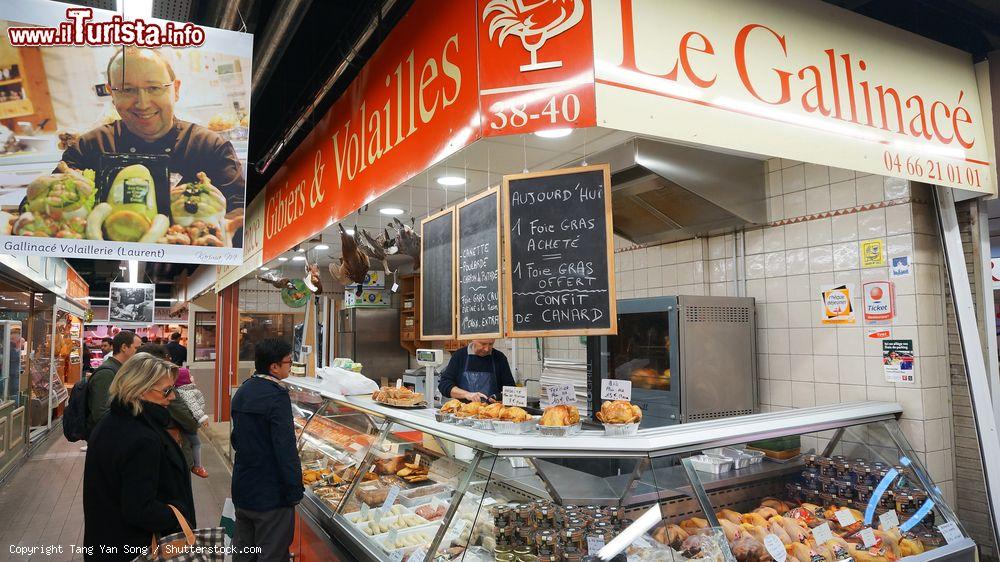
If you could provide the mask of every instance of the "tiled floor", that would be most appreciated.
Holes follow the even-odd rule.
[[[71,545],[81,545],[83,537],[82,487],[85,453],[80,450],[80,444],[67,442],[60,433],[48,436],[47,440],[12,477],[0,487],[0,560],[25,560],[55,562],[82,560],[82,555],[71,552]],[[213,447],[203,437],[203,462],[211,476],[207,480],[192,476],[192,481],[198,524],[202,527],[218,525],[223,504],[230,491],[230,474],[222,460]],[[49,554],[38,552],[31,556],[10,553],[12,546],[62,546],[62,552],[55,551]]]

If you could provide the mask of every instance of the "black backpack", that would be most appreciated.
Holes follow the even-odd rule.
[[[75,442],[89,439],[90,429],[87,422],[88,412],[88,378],[83,378],[73,386],[67,405],[64,410],[62,423],[64,435],[68,441]]]

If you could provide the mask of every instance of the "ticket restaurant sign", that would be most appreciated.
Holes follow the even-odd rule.
[[[795,0],[715,0],[699,2],[647,0],[593,0],[593,13],[598,125],[706,145],[775,156],[988,193],[995,189],[994,170],[971,55],[823,2]]]
[[[341,97],[267,184],[262,260],[266,262],[480,138],[533,132],[553,128],[600,126],[707,146],[781,157],[988,193],[995,191],[995,174],[980,101],[977,73],[968,54],[816,0],[716,0],[697,2],[674,0],[417,0]]]

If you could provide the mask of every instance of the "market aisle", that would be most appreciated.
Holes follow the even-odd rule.
[[[82,487],[85,453],[80,450],[80,444],[67,442],[61,435],[52,435],[11,479],[0,487],[0,560],[44,560],[48,562],[59,562],[82,559],[81,555],[74,556],[69,550],[71,544],[82,544],[83,530]],[[214,447],[206,443],[203,447],[203,461],[210,474],[210,479],[192,478],[193,489],[199,526],[214,526],[218,524],[223,504],[230,490],[230,474]],[[29,558],[10,554],[10,545],[31,546],[63,545],[63,553],[47,556],[39,554]]]

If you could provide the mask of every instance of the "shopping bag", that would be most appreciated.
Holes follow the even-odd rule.
[[[235,531],[235,506],[231,498],[226,498],[222,512],[220,522],[220,527],[224,528],[225,536],[225,546],[230,547]]]
[[[173,505],[168,505],[174,514],[181,528],[181,532],[158,538],[154,533],[148,553],[135,558],[132,562],[152,562],[168,560],[172,562],[225,562],[225,531],[223,527],[208,528],[192,530],[183,515]]]

